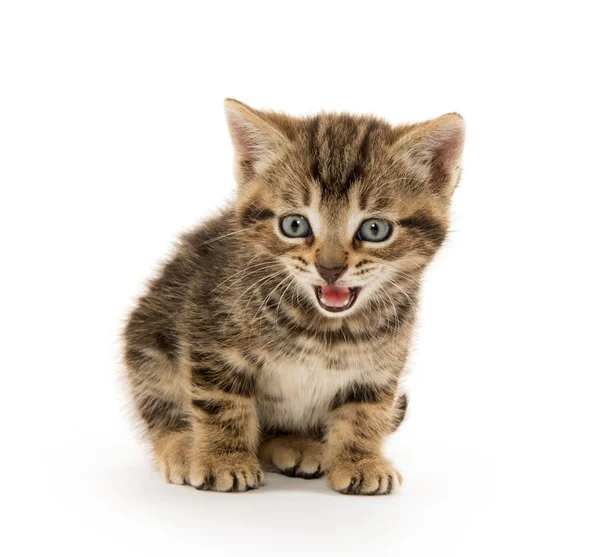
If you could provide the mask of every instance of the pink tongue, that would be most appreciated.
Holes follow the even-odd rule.
[[[350,297],[350,289],[347,287],[340,287],[325,285],[321,287],[321,301],[326,305],[332,307],[344,307],[349,303]]]

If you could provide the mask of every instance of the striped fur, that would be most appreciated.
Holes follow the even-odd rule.
[[[166,481],[219,491],[244,491],[261,485],[264,466],[306,479],[326,473],[333,488],[342,493],[381,494],[400,486],[401,476],[381,454],[382,440],[402,423],[408,402],[400,386],[415,318],[422,272],[445,239],[450,199],[458,180],[464,129],[461,117],[451,114],[423,124],[394,127],[375,117],[326,114],[305,118],[258,111],[230,99],[225,106],[236,155],[235,169],[239,188],[235,203],[182,238],[174,255],[152,282],[130,316],[124,335],[124,358],[133,399]],[[345,268],[335,285],[361,288],[353,307],[340,313],[329,313],[316,302],[314,286],[324,284],[317,268]],[[357,239],[356,231],[364,218],[384,218],[393,225],[392,236],[379,244]],[[309,220],[314,233],[307,238],[289,239],[282,234],[278,220],[288,214],[300,214]]]

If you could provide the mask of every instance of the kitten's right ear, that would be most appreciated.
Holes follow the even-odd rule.
[[[227,98],[224,103],[226,116],[230,134],[234,147],[236,164],[235,173],[238,184],[242,185],[249,181],[255,174],[259,173],[269,166],[275,159],[287,140],[280,131],[269,122],[265,118],[260,112],[236,100]]]

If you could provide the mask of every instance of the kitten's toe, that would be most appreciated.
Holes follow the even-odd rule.
[[[163,478],[166,482],[181,485],[185,484],[188,471],[187,453],[191,440],[190,432],[173,432],[160,439],[155,445],[157,460],[160,471]]]
[[[243,492],[258,488],[264,481],[264,475],[257,458],[248,452],[243,454],[213,455],[205,455],[194,459],[190,468],[188,483],[199,490],[226,492]]]
[[[264,463],[273,465],[276,470],[290,477],[298,477],[306,479],[313,479],[322,476],[324,472],[322,464],[323,456],[323,447],[321,443],[308,438],[292,436],[270,438],[261,446],[260,456]]]
[[[289,475],[305,479],[314,479],[322,476],[324,473],[322,466],[322,448],[320,443],[316,443],[314,447],[312,446],[308,448],[301,454],[300,459]]]
[[[402,482],[402,478],[400,474],[388,460],[379,457],[353,462],[343,462],[332,465],[328,477],[333,489],[343,494],[364,495],[386,495],[399,488]]]

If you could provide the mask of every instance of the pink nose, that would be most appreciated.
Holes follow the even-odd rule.
[[[330,285],[334,284],[337,279],[344,273],[347,268],[347,265],[335,267],[331,268],[323,266],[317,263],[315,265],[319,273],[326,282]]]

